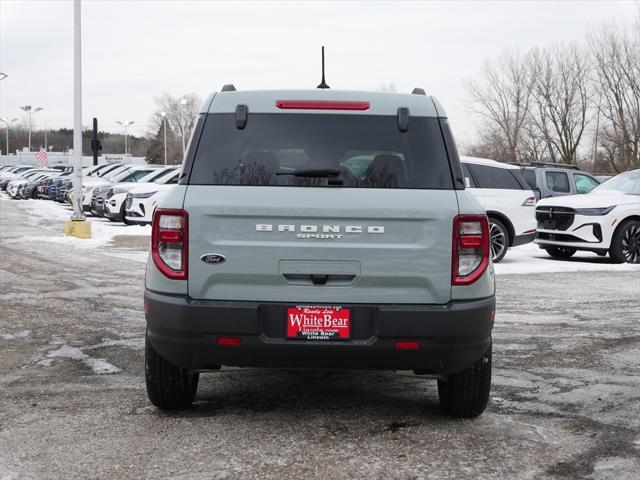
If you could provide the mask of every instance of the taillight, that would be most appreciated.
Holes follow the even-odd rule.
[[[188,216],[187,212],[183,210],[157,209],[154,214],[152,225],[152,257],[155,265],[167,278],[178,280],[187,280],[188,244]]]
[[[522,206],[535,206],[536,202],[536,197],[534,196],[530,196],[532,197],[528,197],[522,204]]]
[[[489,235],[488,220],[485,215],[460,215],[454,218],[453,227],[452,276],[452,285],[470,285],[480,278],[486,270],[489,263]]]

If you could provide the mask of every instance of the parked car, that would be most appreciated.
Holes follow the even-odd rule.
[[[6,190],[9,195],[14,198],[18,195],[18,191],[22,189],[30,181],[42,178],[47,174],[52,174],[54,173],[59,175],[59,171],[51,169],[30,169],[22,172],[8,182],[6,186]]]
[[[551,198],[539,202],[536,209],[536,216],[538,224],[536,243],[553,257],[560,258],[569,258],[578,250],[591,251],[603,256],[608,253],[614,262],[640,263],[640,169],[635,169],[618,175],[592,190],[589,194]]]
[[[106,170],[105,172],[101,172],[96,178],[87,179],[83,184],[83,210],[90,212],[92,211],[92,202],[94,195],[94,189],[101,187],[108,186],[115,182],[119,181],[131,174],[133,167],[129,165],[123,165],[115,165],[115,168]],[[95,210],[91,213],[95,214]]]
[[[43,169],[31,166],[21,166],[13,169],[8,170],[5,172],[0,172],[0,189],[5,190],[7,189],[7,186],[11,181],[24,179],[26,175],[33,172],[37,170],[41,170]]]
[[[239,92],[229,86],[205,101],[187,151],[183,176],[155,211],[152,227],[152,250],[146,273],[145,308],[147,322],[145,375],[149,398],[157,407],[172,409],[188,406],[195,397],[199,372],[224,366],[411,370],[437,377],[439,397],[444,411],[456,417],[475,417],[484,411],[489,397],[491,369],[491,333],[495,308],[494,283],[487,215],[466,187],[455,145],[442,104],[419,88],[412,94],[319,90]],[[354,157],[370,156],[363,169],[354,168]]]
[[[160,182],[154,185],[142,186],[137,186],[126,193],[125,204],[125,219],[127,224],[149,225],[152,221],[153,215],[160,202],[169,194],[171,189],[177,184],[180,176],[180,169],[168,177],[166,181]]]
[[[90,211],[97,216],[104,216],[106,211],[105,204],[107,196],[112,189],[117,186],[122,187],[128,184],[136,184],[139,182],[145,182],[149,179],[157,177],[162,171],[159,166],[139,166],[131,167],[127,170],[123,171],[117,176],[107,178],[108,182],[94,187],[92,194],[91,205]]]
[[[598,180],[588,173],[581,170],[575,166],[547,163],[535,163],[533,162],[525,165],[518,164],[525,179],[534,192],[537,200],[545,198],[567,195],[582,194],[588,193],[601,183]]]
[[[38,198],[38,188],[43,182],[50,181],[54,178],[57,178],[61,175],[59,171],[55,171],[50,173],[45,173],[37,177],[33,178],[23,185],[20,193],[15,197],[21,199],[33,199]]]
[[[484,208],[488,215],[491,240],[491,249],[492,259],[496,263],[502,260],[506,254],[509,247],[514,247],[534,241],[536,231],[535,208],[535,195],[522,176],[518,167],[486,159],[461,156],[461,162],[463,171],[469,190]]]
[[[53,179],[47,191],[49,199],[59,202],[63,202],[66,186],[72,182],[72,176],[62,176],[55,179]]]
[[[121,221],[126,224],[129,223],[126,217],[125,211],[127,194],[134,189],[156,189],[157,192],[159,186],[166,183],[177,183],[178,178],[180,171],[175,167],[165,167],[143,178],[138,182],[132,182],[115,185],[107,192],[104,205],[105,209],[104,216],[113,221]]]

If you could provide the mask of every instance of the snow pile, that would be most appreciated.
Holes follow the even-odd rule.
[[[14,333],[4,333],[0,334],[0,339],[7,340],[13,340],[23,338],[25,338],[29,336],[31,332],[31,330],[24,330]]]
[[[42,241],[69,245],[80,248],[93,248],[109,244],[115,236],[150,236],[151,232],[150,226],[126,225],[120,222],[112,222],[105,218],[87,216],[87,220],[91,222],[92,234],[92,239],[82,239],[64,236],[64,221],[71,219],[72,209],[67,204],[61,204],[51,201],[34,200],[14,201],[10,200],[5,196],[0,196],[0,202],[11,202],[11,208],[19,208],[28,212],[29,224],[39,226],[46,230],[48,234],[44,235],[30,235],[12,239],[7,239],[7,242],[16,243],[32,241]]]
[[[109,363],[104,359],[100,359],[92,358],[82,352],[81,348],[73,347],[65,344],[56,349],[49,351],[45,357],[36,362],[38,365],[47,367],[51,365],[56,358],[64,358],[81,361],[86,366],[95,374],[104,374],[119,373],[121,370],[117,367]]]

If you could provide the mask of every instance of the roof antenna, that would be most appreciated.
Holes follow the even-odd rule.
[[[322,46],[322,79],[321,83],[316,87],[319,89],[329,89],[330,87],[326,84],[325,79],[325,72],[324,51],[324,46]]]

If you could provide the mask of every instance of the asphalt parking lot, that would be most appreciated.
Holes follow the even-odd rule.
[[[635,478],[640,468],[640,269],[620,268],[599,258],[573,260],[565,273],[498,274],[498,312],[494,334],[494,372],[491,402],[487,412],[476,420],[453,420],[441,415],[434,381],[403,373],[234,370],[202,376],[197,401],[192,409],[179,413],[162,413],[148,403],[143,381],[143,342],[145,325],[142,304],[144,265],[140,260],[146,239],[136,236],[116,236],[108,246],[86,248],[47,236],[63,228],[59,220],[34,219],[25,205],[0,198],[0,451],[0,479],[137,478],[587,478]],[[602,262],[603,271],[580,271],[580,262]]]

